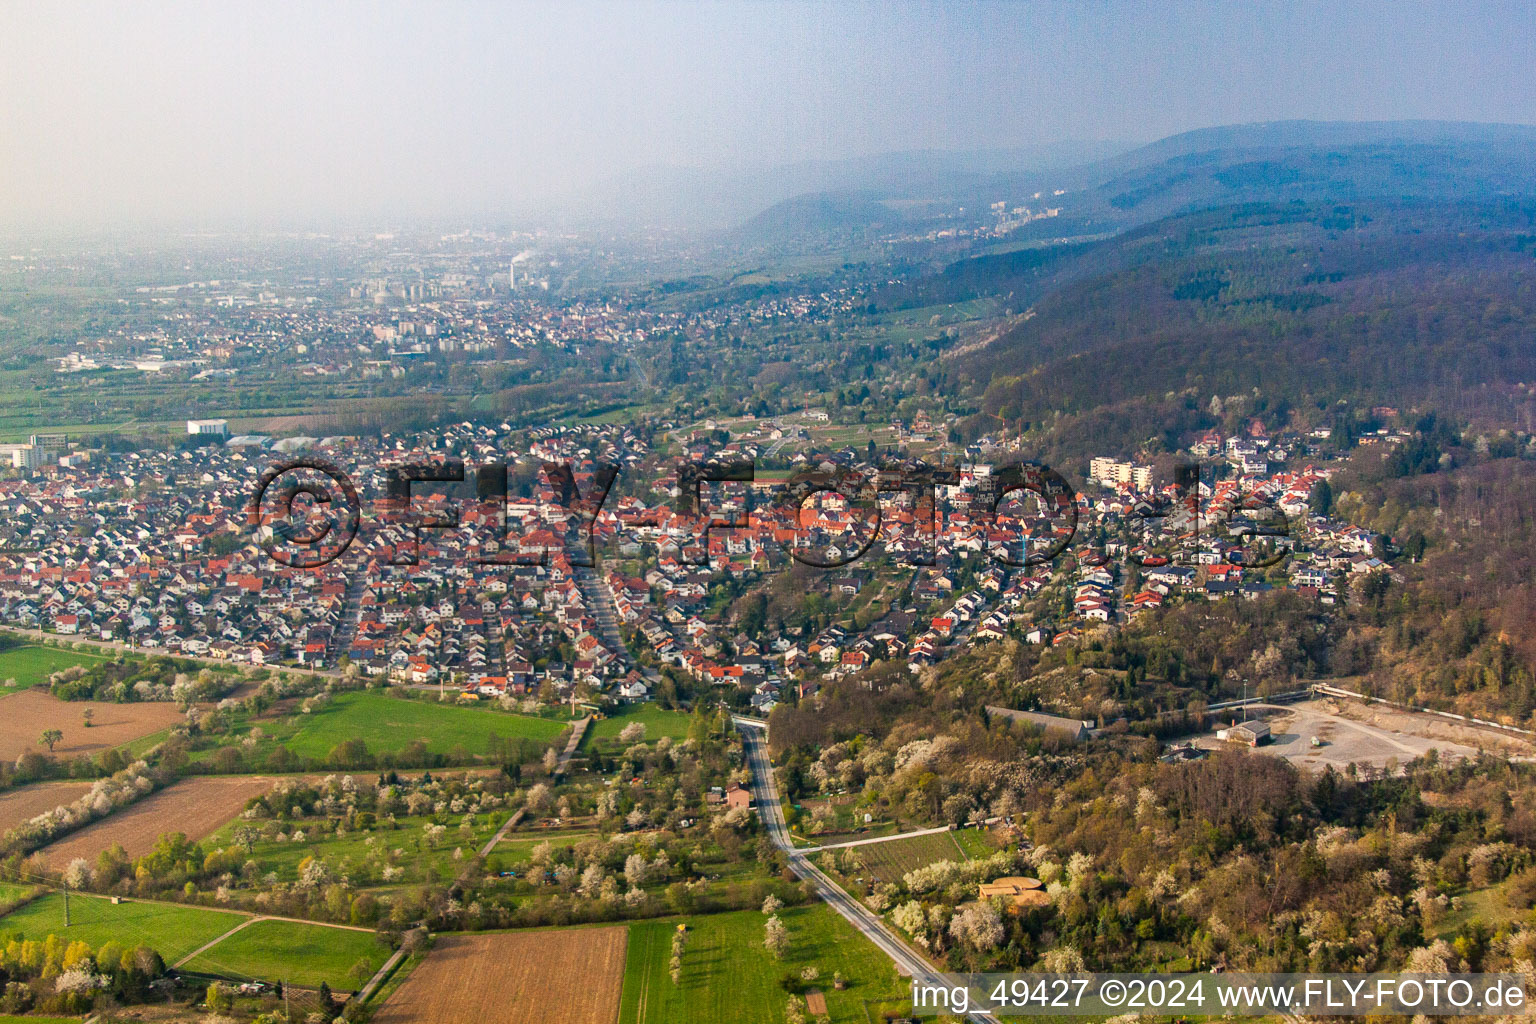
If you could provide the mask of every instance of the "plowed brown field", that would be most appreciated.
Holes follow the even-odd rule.
[[[91,782],[61,782],[57,783],[42,783],[0,793],[0,833],[7,831],[39,815],[53,810],[58,806],[71,804],[89,792],[92,786]]]
[[[494,934],[442,936],[432,951],[373,1017],[376,1024],[521,1024],[535,1020],[542,1024],[614,1024],[618,1015],[628,933],[624,926]]]
[[[132,859],[150,852],[161,833],[182,832],[195,841],[214,831],[241,811],[249,798],[266,793],[275,782],[274,777],[198,777],[178,782],[57,841],[40,850],[53,866],[61,867],[78,857],[94,861],[97,854],[120,842]]]
[[[0,759],[12,761],[29,750],[47,754],[47,748],[39,743],[43,730],[55,728],[63,732],[63,739],[52,749],[53,757],[66,760],[118,746],[184,721],[184,716],[173,703],[153,702],[119,704],[88,701],[61,701],[43,690],[29,689],[0,698]],[[93,725],[87,729],[83,723],[83,712],[88,708],[94,711]]]

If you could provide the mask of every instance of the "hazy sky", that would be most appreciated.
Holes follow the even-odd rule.
[[[1407,117],[1536,123],[1536,5],[1283,3],[838,4],[452,3],[66,3],[4,0],[0,52],[0,225],[310,221],[534,211],[623,171],[659,164],[710,168],[853,156],[894,150],[1010,147],[1070,140],[1146,141],[1195,126],[1291,118],[1365,120]]]

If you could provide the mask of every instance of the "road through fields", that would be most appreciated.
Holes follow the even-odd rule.
[[[767,729],[762,724],[737,717],[735,723],[742,735],[752,776],[752,794],[756,808],[775,845],[786,854],[791,869],[798,877],[811,882],[822,898],[896,963],[899,972],[924,985],[946,986],[944,979],[919,953],[911,948],[876,915],[851,896],[792,845],[763,741]],[[966,1016],[974,1024],[999,1024],[993,1015],[977,1011]]]

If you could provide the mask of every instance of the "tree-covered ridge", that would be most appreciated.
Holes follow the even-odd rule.
[[[978,351],[960,352],[953,362],[983,393],[977,431],[1020,426],[1048,452],[1077,456],[1128,440],[1170,446],[1191,431],[1217,425],[1207,410],[1211,396],[1253,395],[1250,412],[1273,424],[1329,424],[1377,404],[1433,409],[1456,420],[1510,418],[1530,404],[1522,383],[1536,378],[1536,348],[1528,344],[1536,316],[1536,208],[1524,205],[1299,205],[1226,207],[1160,222],[1084,251],[1035,304],[1033,314]]]
[[[1336,662],[1341,671],[1365,673],[1382,696],[1529,724],[1536,711],[1536,641],[1530,626],[1536,619],[1536,520],[1536,467],[1529,459],[1497,458],[1444,472],[1392,475],[1374,455],[1356,457],[1357,469],[1339,480],[1343,503],[1365,524],[1394,536],[1411,557],[1354,605],[1348,630],[1337,638]],[[1508,445],[1509,437],[1471,437],[1474,447]]]

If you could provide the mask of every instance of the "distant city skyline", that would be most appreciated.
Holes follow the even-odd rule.
[[[1536,124],[1536,10],[1517,4],[1273,4],[1245,10],[1221,4],[666,4],[278,6],[8,4],[0,52],[0,91],[7,99],[6,131],[0,133],[0,229],[294,227],[500,217],[553,218],[622,208],[622,182],[667,167],[666,188],[686,188],[689,173],[728,179],[785,163],[849,160],[893,151],[1015,149],[1043,160],[1143,143],[1197,127],[1284,119],[1353,120],[1432,119]]]

